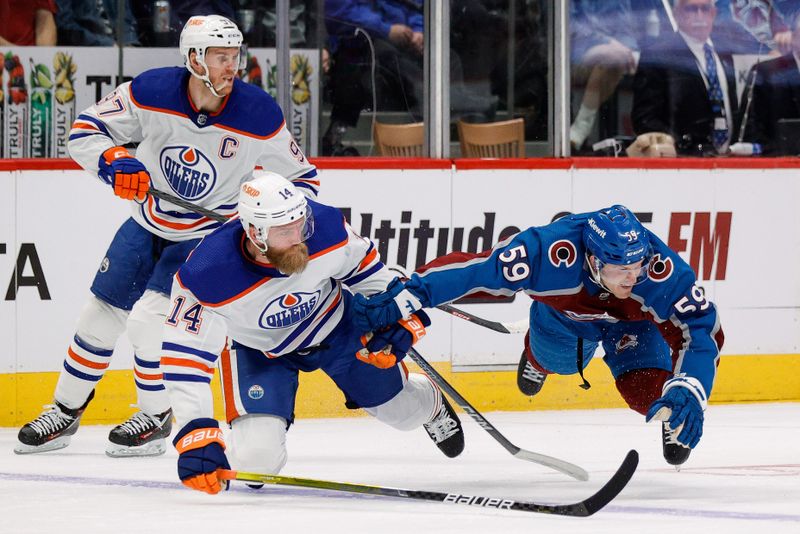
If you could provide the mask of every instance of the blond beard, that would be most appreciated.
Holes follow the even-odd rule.
[[[305,243],[299,243],[284,250],[276,251],[272,249],[268,249],[265,254],[266,259],[281,272],[288,275],[299,273],[303,271],[307,265],[309,260],[308,249]]]

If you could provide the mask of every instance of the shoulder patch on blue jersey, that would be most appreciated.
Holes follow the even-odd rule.
[[[181,284],[188,289],[205,305],[214,306],[219,305],[243,293],[270,278],[283,276],[277,270],[248,263],[241,251],[244,230],[238,219],[222,226],[204,238],[179,270],[178,275]]]
[[[237,78],[234,82],[233,90],[224,110],[217,118],[216,124],[230,128],[258,137],[268,137],[273,135],[277,132],[284,120],[282,112],[274,99],[262,89],[254,85],[243,82]]]
[[[309,250],[309,256],[312,256],[345,242],[348,238],[343,215],[339,209],[308,199],[308,203],[314,216],[314,233],[306,243]]]
[[[668,256],[662,257],[661,253],[656,253],[652,258],[648,267],[648,277],[655,282],[663,282],[670,278],[674,270],[674,265],[672,259]]]
[[[134,78],[130,87],[132,97],[136,104],[142,107],[156,108],[166,110],[175,111],[182,114],[186,113],[185,105],[186,99],[184,95],[186,84],[186,78],[190,75],[186,69],[179,67],[165,67],[148,70]]]
[[[548,250],[548,258],[552,265],[558,268],[562,266],[570,267],[576,262],[578,255],[577,248],[573,242],[566,239],[562,239],[551,244]]]

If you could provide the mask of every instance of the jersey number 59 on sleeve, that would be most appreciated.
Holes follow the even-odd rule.
[[[185,328],[189,333],[198,334],[202,320],[203,305],[196,303],[191,306],[184,312],[181,312],[186,301],[185,297],[180,296],[175,299],[173,308],[166,320],[166,324],[177,327],[180,320],[186,324]]]
[[[694,285],[691,290],[690,295],[685,296],[678,301],[675,305],[676,310],[680,313],[690,313],[699,310],[704,311],[710,306],[710,302],[706,298],[703,288],[697,285]]]
[[[530,267],[524,259],[527,257],[527,251],[524,245],[520,245],[509,249],[498,256],[499,260],[506,264],[502,268],[503,275],[509,282],[515,282],[526,278],[530,272]]]

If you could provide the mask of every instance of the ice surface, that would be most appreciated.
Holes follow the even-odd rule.
[[[201,532],[306,533],[530,533],[749,533],[800,533],[800,403],[711,406],[707,412],[704,438],[680,473],[663,462],[659,428],[629,410],[486,413],[487,418],[516,445],[578,464],[590,472],[590,482],[578,482],[549,469],[514,458],[463,413],[467,446],[460,458],[447,460],[422,431],[398,432],[370,418],[300,420],[292,428],[288,436],[289,460],[282,474],[335,481],[519,499],[545,503],[571,503],[592,495],[611,475],[629,449],[637,449],[641,456],[640,466],[627,488],[608,506],[590,518],[573,518],[308,489],[268,486],[255,492],[236,482],[228,492],[213,497],[186,489],[177,481],[174,450],[158,458],[111,459],[103,454],[109,427],[83,426],[67,449],[38,455],[16,456],[12,451],[18,429],[0,428],[0,532],[4,534],[39,533],[197,533]]]

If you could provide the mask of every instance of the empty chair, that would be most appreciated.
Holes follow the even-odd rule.
[[[406,124],[393,124],[381,123],[375,120],[373,133],[374,137],[374,142],[377,148],[378,155],[392,157],[423,157],[424,131],[422,122]]]
[[[510,120],[490,123],[466,123],[459,120],[457,124],[462,157],[473,158],[525,158],[524,129],[524,119],[519,118]]]

